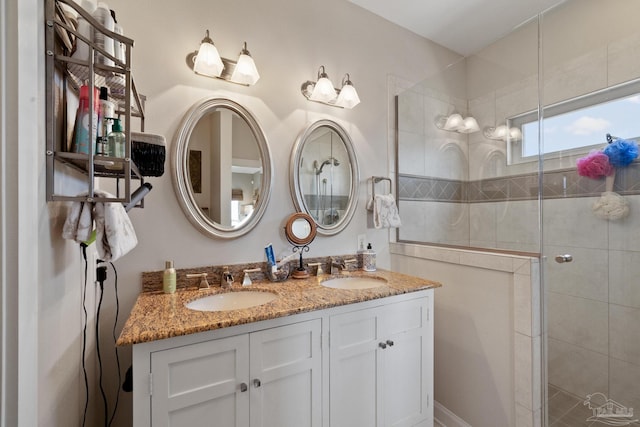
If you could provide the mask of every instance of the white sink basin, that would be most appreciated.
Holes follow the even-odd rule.
[[[384,286],[386,286],[387,281],[385,279],[366,277],[342,277],[338,278],[330,279],[321,282],[321,286],[337,289],[357,290],[374,288]]]
[[[203,297],[190,302],[184,305],[190,309],[200,311],[226,311],[253,307],[265,304],[277,298],[276,294],[270,292],[254,291],[239,291],[235,292],[227,292]]]

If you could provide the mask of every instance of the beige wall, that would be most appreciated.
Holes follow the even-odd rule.
[[[413,83],[460,57],[455,54],[375,16],[343,0],[325,2],[273,0],[262,2],[243,0],[227,3],[203,1],[110,1],[126,34],[135,40],[133,72],[140,91],[147,96],[147,131],[166,135],[170,152],[176,127],[190,106],[204,97],[225,96],[241,103],[256,116],[267,136],[274,160],[274,193],[261,223],[248,235],[230,242],[208,239],[193,228],[182,213],[175,198],[167,163],[164,177],[148,179],[154,187],[143,208],[130,213],[140,243],[136,249],[117,263],[120,295],[119,331],[140,290],[140,272],[161,269],[165,260],[173,259],[177,268],[263,260],[263,246],[271,241],[279,252],[289,247],[281,232],[285,217],[295,210],[288,189],[289,154],[297,136],[309,122],[322,118],[334,119],[351,134],[361,167],[362,184],[369,175],[387,175],[392,162],[387,149],[387,122],[391,107],[387,86],[389,75],[396,75]],[[19,55],[16,49],[9,58],[25,62],[22,76],[28,77],[32,88],[23,94],[34,106],[18,115],[30,129],[18,142],[31,157],[22,159],[24,184],[38,189],[18,198],[34,204],[27,207],[38,219],[37,237],[25,233],[21,253],[24,268],[32,268],[39,279],[19,282],[20,289],[36,300],[23,299],[25,306],[34,309],[27,320],[33,344],[27,348],[33,364],[24,368],[33,378],[31,390],[24,382],[24,402],[38,403],[25,411],[43,426],[72,426],[81,424],[84,391],[80,361],[82,330],[82,265],[77,245],[59,238],[66,210],[59,204],[44,201],[44,124],[33,128],[33,116],[44,117],[44,86],[33,86],[32,81],[44,82],[43,39],[42,27],[44,2],[8,0],[14,7],[19,3],[25,9],[19,24],[40,37]],[[246,88],[194,75],[185,65],[185,55],[196,49],[208,27],[223,57],[235,58],[246,39],[262,76],[256,87]],[[344,232],[331,238],[318,237],[312,246],[310,256],[333,255],[335,247],[356,249],[356,235],[365,233],[378,251],[380,267],[389,267],[388,231],[369,228],[365,207],[366,187],[361,185],[357,214]],[[336,85],[348,71],[363,102],[353,110],[342,110],[305,101],[299,90],[302,82],[315,77],[319,65],[324,65]],[[105,383],[112,403],[116,387],[111,332],[115,311],[111,270],[101,317]],[[130,395],[122,394],[116,425],[130,425]],[[95,287],[90,281],[88,306],[92,323]],[[130,363],[129,349],[121,352],[123,372]],[[93,347],[90,336],[89,369],[95,371]],[[90,372],[92,394],[99,397],[94,372]],[[13,84],[19,78],[14,74],[9,81]]]

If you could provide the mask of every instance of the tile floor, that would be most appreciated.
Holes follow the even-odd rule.
[[[564,391],[549,384],[548,389],[548,397],[549,427],[581,427],[585,426],[592,427],[605,427],[608,425],[597,421],[590,422],[586,420],[592,415],[592,411],[588,407],[583,404],[584,398],[575,396]],[[635,423],[628,425],[631,427],[640,427],[640,423]]]

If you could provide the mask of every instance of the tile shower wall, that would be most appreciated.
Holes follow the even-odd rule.
[[[567,155],[545,162],[543,211],[545,248],[539,248],[537,162],[508,165],[506,143],[486,140],[480,131],[457,143],[466,148],[466,163],[462,165],[466,179],[442,175],[437,168],[403,170],[403,164],[416,163],[430,150],[418,147],[417,136],[413,135],[412,151],[403,154],[399,146],[399,201],[403,221],[416,214],[416,225],[398,235],[399,240],[469,245],[476,247],[542,252],[549,258],[544,262],[548,321],[548,380],[553,387],[583,400],[587,393],[600,392],[628,407],[640,408],[640,346],[638,339],[640,320],[640,199],[640,168],[637,163],[617,173],[615,190],[630,202],[631,214],[621,221],[602,221],[593,216],[590,207],[604,189],[604,182],[578,178],[575,173],[576,156]],[[611,3],[594,0],[568,1],[546,15],[542,26],[544,63],[543,100],[547,105],[638,78],[640,74],[640,35],[633,17],[640,13],[640,3],[631,1]],[[537,27],[536,23],[523,26],[485,50],[465,60],[467,101],[458,112],[474,115],[481,127],[499,125],[507,117],[537,109],[538,100]],[[434,103],[427,98],[448,99],[423,89],[414,89],[425,97],[422,105],[425,110]],[[553,261],[554,254],[573,254],[573,263],[560,265]],[[604,22],[616,22],[614,26],[600,25]],[[423,144],[433,144],[429,139],[423,139]]]

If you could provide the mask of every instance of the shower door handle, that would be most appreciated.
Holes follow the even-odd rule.
[[[555,261],[558,263],[566,263],[574,261],[572,255],[568,254],[563,254],[565,255],[559,255],[555,256]]]

